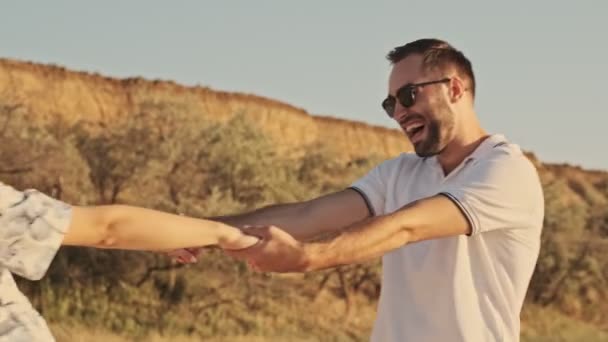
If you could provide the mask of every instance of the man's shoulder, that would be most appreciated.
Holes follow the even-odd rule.
[[[473,158],[480,162],[489,162],[501,167],[508,167],[512,165],[519,165],[528,168],[534,169],[534,164],[518,144],[512,141],[507,140],[504,136],[498,134],[489,138],[483,151]]]
[[[479,181],[483,180],[494,183],[505,183],[517,187],[522,184],[538,186],[540,182],[538,171],[535,165],[528,155],[521,149],[519,145],[503,138],[499,139],[494,138],[494,141],[489,141],[484,152],[477,155],[473,163],[472,167],[468,168],[469,179],[473,178]]]

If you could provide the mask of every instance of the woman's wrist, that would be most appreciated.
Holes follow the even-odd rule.
[[[235,250],[247,248],[252,246],[259,242],[259,238],[246,234],[241,230],[235,227],[219,223],[218,222],[218,227],[217,231],[220,232],[218,239],[218,244],[221,248],[229,250]]]

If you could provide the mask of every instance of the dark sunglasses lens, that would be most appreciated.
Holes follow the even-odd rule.
[[[404,87],[398,91],[397,96],[399,100],[401,105],[406,108],[410,107],[414,104],[415,100],[415,90],[411,87]]]
[[[395,108],[395,103],[396,101],[394,97],[388,97],[382,102],[382,106],[388,115],[388,116],[392,118]]]

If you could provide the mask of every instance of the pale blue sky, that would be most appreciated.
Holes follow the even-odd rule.
[[[384,114],[379,105],[386,92],[386,78],[390,69],[384,55],[393,47],[421,37],[435,37],[448,40],[472,59],[478,82],[477,112],[488,131],[501,133],[528,150],[533,150],[543,161],[566,162],[590,168],[608,169],[607,109],[605,103],[608,85],[608,1],[602,1],[459,1],[268,1],[76,1],[22,1],[3,2],[0,11],[0,56],[60,65],[71,69],[96,72],[109,76],[172,80],[185,85],[203,85],[216,89],[252,93],[292,104],[314,114],[328,115],[397,128]]]

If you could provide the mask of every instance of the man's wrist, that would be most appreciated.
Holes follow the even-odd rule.
[[[307,272],[319,270],[319,269],[323,268],[322,262],[323,260],[321,253],[320,246],[316,243],[312,242],[310,243],[302,243],[302,249],[303,259],[301,267],[303,272]]]

